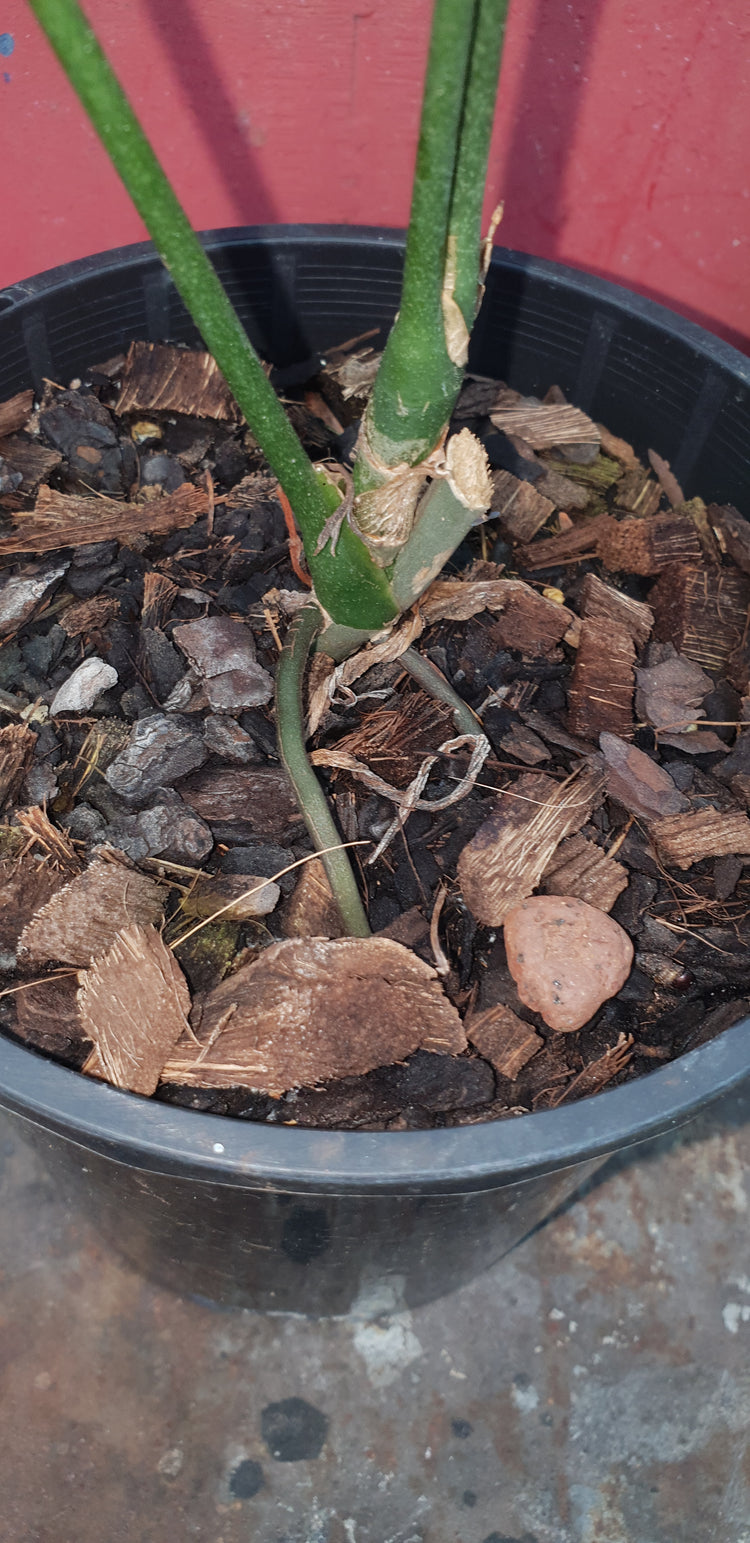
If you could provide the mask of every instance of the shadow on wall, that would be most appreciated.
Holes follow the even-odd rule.
[[[508,218],[502,229],[502,243],[561,261],[559,237],[567,218],[566,173],[575,144],[578,119],[588,86],[588,67],[593,54],[598,28],[608,0],[587,0],[561,5],[558,0],[538,0],[524,8],[525,39],[517,86],[513,91],[515,113],[505,152],[499,196],[505,199]],[[523,237],[520,241],[514,229],[514,213],[523,224]]]
[[[151,24],[162,40],[166,51],[174,63],[188,104],[211,155],[217,177],[235,206],[237,224],[248,223],[248,196],[250,191],[253,223],[273,224],[279,221],[278,209],[266,183],[257,158],[248,143],[214,57],[210,35],[196,13],[193,0],[182,0],[178,25],[172,7],[164,5],[163,0],[145,0]]]

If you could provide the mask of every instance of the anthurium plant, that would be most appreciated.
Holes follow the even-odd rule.
[[[28,0],[112,160],[210,353],[214,356],[278,482],[299,529],[312,582],[310,599],[290,625],[278,669],[276,709],[280,749],[313,840],[321,853],[348,931],[359,937],[370,933],[354,876],[305,748],[301,685],[310,651],[317,646],[338,661],[392,628],[440,572],[471,527],[487,516],[492,489],[483,447],[467,428],[450,437],[448,427],[462,381],[497,216],[483,241],[481,225],[488,155],[508,0],[435,0],[399,312],[390,334],[361,425],[352,470],[314,466],[302,446],[215,271],[174,192],[77,0]],[[478,728],[465,705],[410,649],[403,659],[425,686],[451,702],[459,729]]]

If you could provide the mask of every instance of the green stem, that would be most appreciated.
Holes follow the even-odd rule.
[[[425,656],[410,647],[400,657],[399,661],[427,693],[450,708],[453,713],[455,725],[460,734],[476,735],[483,733],[482,724],[470,707],[460,698],[441,671]]]
[[[433,449],[451,413],[462,377],[462,370],[451,361],[447,351],[441,301],[445,272],[446,244],[459,133],[478,0],[435,0],[406,252],[401,305],[377,375],[368,412],[368,433],[375,452],[389,466],[405,461],[415,465]],[[379,483],[362,456],[354,469],[358,493]]]
[[[478,0],[475,31],[471,52],[457,156],[448,232],[455,239],[457,274],[454,295],[470,331],[477,312],[483,209],[489,152],[508,6],[508,0]]]
[[[315,543],[331,511],[330,502],[258,359],[211,263],[192,228],[123,91],[76,0],[28,0],[31,8],[43,29],[135,205],[207,347],[216,360],[273,471],[285,491],[298,520],[316,590],[327,610],[336,620],[356,626],[378,628],[396,615],[387,582],[354,532],[345,525],[334,560],[328,548],[316,558]]]
[[[323,618],[318,606],[308,605],[301,609],[290,625],[278,665],[276,681],[276,707],[278,740],[283,761],[293,786],[312,841],[319,852],[343,920],[349,935],[364,938],[372,936],[347,853],[342,849],[323,853],[323,849],[338,845],[341,839],[323,792],[307,755],[305,743],[302,689],[305,667],[313,644],[323,624]]]

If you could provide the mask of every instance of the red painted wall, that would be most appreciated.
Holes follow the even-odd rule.
[[[596,271],[668,303],[750,350],[750,124],[750,10],[742,0],[596,0],[512,0],[488,202],[506,199],[503,243]],[[402,224],[406,219],[431,0],[163,0],[86,0],[86,8],[195,224],[204,228],[259,220]],[[0,0],[0,140],[3,150],[0,286],[71,258],[142,237],[143,231],[23,0]]]

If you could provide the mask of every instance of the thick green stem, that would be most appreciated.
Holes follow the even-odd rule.
[[[456,275],[454,296],[470,332],[475,319],[479,292],[482,228],[481,224],[487,172],[487,167],[508,6],[508,0],[478,0],[475,30],[470,59],[456,162],[449,223],[449,236],[455,244]]]
[[[372,448],[386,465],[417,464],[434,448],[450,416],[463,372],[449,359],[441,302],[445,273],[446,245],[460,126],[478,0],[435,0],[405,261],[401,306],[377,375],[367,415],[367,431]],[[379,484],[365,456],[359,456],[355,469],[355,484],[359,493]]]
[[[377,629],[396,614],[386,581],[353,531],[344,526],[334,561],[329,548],[315,557],[316,541],[331,511],[331,503],[274,392],[211,263],[196,236],[96,38],[76,0],[28,0],[148,230],[208,348],[216,360],[269,463],[287,495],[300,526],[317,594],[330,614],[341,623]]]
[[[323,852],[325,848],[335,847],[341,840],[323,792],[308,758],[305,743],[302,687],[306,662],[324,620],[318,606],[308,605],[299,612],[290,626],[280,658],[276,677],[276,707],[278,740],[283,761],[293,786],[311,838],[321,857],[343,920],[349,934],[358,937],[370,937],[371,932],[347,853],[342,849]]]

